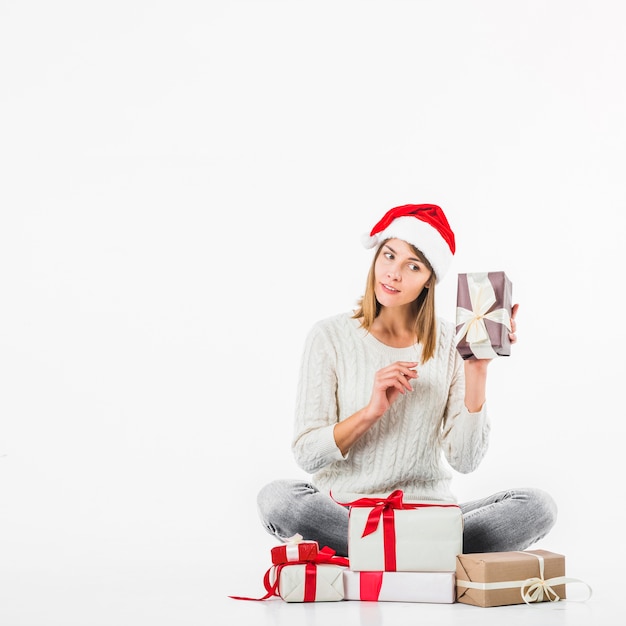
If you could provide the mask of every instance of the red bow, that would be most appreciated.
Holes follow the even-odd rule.
[[[394,509],[408,509],[417,508],[418,505],[405,504],[403,501],[403,492],[400,490],[395,490],[386,498],[361,498],[343,505],[354,507],[373,507],[369,515],[362,536],[363,537],[373,533],[378,527],[382,516],[383,521],[383,525],[391,523],[393,526],[394,513]]]

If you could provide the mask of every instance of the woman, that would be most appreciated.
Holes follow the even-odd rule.
[[[365,293],[355,312],[340,314],[316,323],[307,337],[301,365],[296,406],[293,451],[298,465],[311,476],[311,480],[276,480],[262,488],[258,495],[259,514],[266,530],[282,541],[296,533],[347,556],[348,509],[340,504],[365,496],[385,496],[400,488],[406,500],[457,502],[450,490],[451,472],[446,465],[463,474],[475,471],[486,453],[490,428],[485,399],[488,359],[462,359],[455,347],[455,326],[435,316],[435,285],[443,279],[455,251],[455,237],[441,208],[430,204],[397,206],[386,213],[363,242],[366,247],[378,246],[368,275]],[[460,504],[464,520],[463,552],[524,550],[547,534],[556,520],[556,507],[551,497],[542,490],[527,488],[509,490],[475,501]],[[515,342],[517,304],[512,308],[510,340]]]

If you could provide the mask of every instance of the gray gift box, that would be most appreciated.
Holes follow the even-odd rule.
[[[512,309],[512,283],[503,271],[488,272],[462,273],[458,275],[456,324],[457,336],[457,349],[463,359],[492,358],[499,356],[511,356],[511,343],[509,337],[509,322]]]

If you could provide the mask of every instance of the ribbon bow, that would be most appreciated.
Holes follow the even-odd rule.
[[[559,601],[560,598],[549,583],[556,584],[557,579],[551,579],[547,581],[542,578],[536,577],[532,577],[523,582],[521,589],[521,594],[524,602],[528,604],[532,602],[540,602],[544,601],[544,595],[550,602]]]
[[[537,558],[539,565],[539,576],[530,578],[522,582],[520,589],[521,596],[525,603],[540,602],[544,601],[544,597],[551,602],[555,602],[561,599],[554,590],[551,585],[562,585],[568,583],[580,583],[585,585],[589,592],[588,597],[591,597],[592,590],[590,586],[580,579],[561,576],[545,580],[544,575],[544,560],[540,555],[521,552],[523,554],[529,554]]]
[[[457,306],[456,312],[457,324],[462,325],[456,334],[455,341],[456,345],[465,337],[472,351],[477,358],[493,358],[496,354],[492,347],[484,319],[503,324],[510,332],[511,328],[509,312],[503,308],[488,312],[496,301],[495,293],[487,273],[479,273],[467,274],[467,282],[472,310]]]
[[[336,555],[336,551],[327,546],[322,547],[313,559],[303,562],[309,562],[317,564],[333,564],[346,567],[349,567],[349,562],[348,558]]]
[[[414,505],[403,503],[403,492],[400,490],[395,490],[386,498],[360,498],[346,505],[357,507],[373,507],[368,516],[367,522],[362,533],[362,538],[375,532],[379,525],[381,518],[384,522],[389,519],[393,520],[394,510],[409,509],[417,508],[419,505]]]
[[[520,587],[520,591],[523,601],[528,604],[532,602],[540,602],[544,600],[544,594],[551,602],[560,600],[559,596],[552,588],[549,583],[555,584],[556,579],[545,580],[544,575],[544,559],[539,555],[532,555],[537,558],[539,566],[539,576],[530,578],[524,581]]]

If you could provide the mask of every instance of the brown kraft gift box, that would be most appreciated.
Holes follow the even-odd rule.
[[[509,321],[512,309],[512,283],[504,271],[488,272],[458,274],[456,327],[457,331],[457,348],[463,359],[492,358],[499,356],[510,356],[511,352],[510,332],[503,320]],[[474,333],[487,331],[482,341],[471,344],[468,340]],[[473,314],[478,318],[468,326],[464,322]]]
[[[522,586],[527,579],[540,578],[540,561],[535,555],[542,557],[544,562],[543,580],[548,581],[553,578],[565,576],[565,556],[544,550],[528,550],[523,552],[504,552],[461,554],[457,556],[456,573],[456,598],[459,602],[481,607],[491,607],[525,603],[522,594]],[[465,585],[466,581],[478,587],[483,583],[510,583],[505,588],[493,589],[470,588]],[[550,587],[563,600],[566,596],[565,584]],[[543,601],[549,601],[547,594],[543,594]]]

